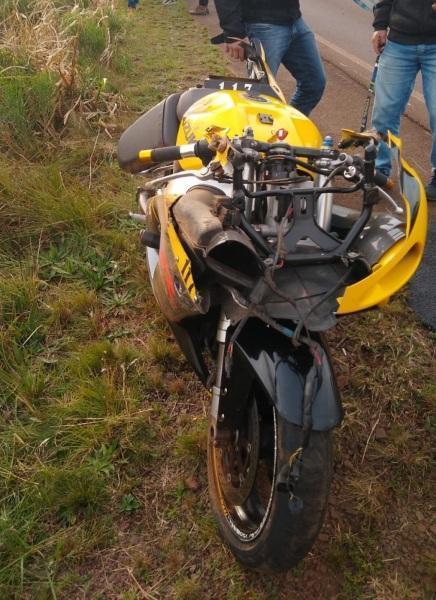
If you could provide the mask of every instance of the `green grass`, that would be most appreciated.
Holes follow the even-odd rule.
[[[82,23],[80,86],[95,116],[75,111],[61,135],[42,138],[51,92],[44,74],[30,74],[41,79],[32,91],[21,89],[16,115],[17,122],[30,109],[28,153],[19,157],[8,151],[0,160],[0,598],[16,599],[51,598],[141,598],[145,595],[174,598],[280,599],[292,590],[297,600],[309,597],[397,597],[401,588],[412,598],[431,592],[433,570],[427,524],[430,517],[432,410],[435,386],[431,378],[434,340],[417,324],[401,297],[383,312],[344,319],[331,338],[348,416],[338,436],[333,502],[322,537],[304,563],[287,575],[267,576],[245,572],[222,545],[207,501],[206,450],[206,417],[209,400],[186,365],[152,300],[136,227],[127,220],[137,182],[119,171],[114,160],[115,142],[122,127],[166,95],[202,80],[210,72],[221,72],[226,68],[216,50],[208,44],[208,34],[192,22],[182,2],[168,8],[153,0],[128,13],[124,1],[97,27],[95,21]],[[107,92],[124,96],[123,112],[114,118],[111,139],[97,122],[103,119]],[[117,37],[117,49],[103,65],[100,60],[107,33]],[[71,0],[55,0],[59,7],[72,6]],[[14,134],[13,143],[19,148],[19,134]]]
[[[363,535],[355,535],[348,533],[342,535],[331,545],[327,554],[328,560],[334,569],[343,571],[344,583],[341,594],[342,598],[355,598],[356,600],[367,597],[368,591],[368,585],[372,578],[376,577],[383,567],[380,550],[377,543],[373,537],[372,532],[368,531]]]
[[[16,10],[24,14],[30,13],[32,8],[32,0],[3,0],[2,4],[0,8],[0,17],[5,18],[9,16],[12,10]]]
[[[51,123],[51,119],[56,107],[57,91],[54,75],[46,72],[25,75],[21,74],[16,77],[9,74],[0,75],[0,136],[2,130],[8,130],[16,143],[22,146],[26,146],[32,136],[44,133]],[[2,61],[6,62],[4,53]]]
[[[67,137],[50,142],[44,161],[29,163],[4,154],[0,166],[1,219],[0,264],[0,407],[3,419],[0,426],[0,471],[2,506],[0,517],[0,596],[7,598],[62,597],[92,587],[93,572],[80,573],[91,556],[117,545],[117,533],[123,521],[144,514],[143,469],[159,472],[169,439],[163,403],[168,397],[180,398],[192,375],[180,373],[167,380],[165,370],[180,371],[181,356],[153,313],[142,256],[137,250],[136,229],[126,221],[126,209],[130,207],[134,185],[113,164],[113,146],[103,140],[95,148],[91,130],[83,127],[79,117],[73,118]],[[129,95],[140,105],[144,94],[151,106],[156,88],[148,76],[135,78],[140,92],[132,87],[133,45],[139,48],[143,25],[137,24],[122,52],[113,57],[114,67],[96,64],[107,45],[107,35],[124,36],[126,13],[116,10],[99,24],[91,19],[80,22],[81,87],[97,108],[107,92],[130,87]],[[0,94],[5,138],[32,154],[53,111],[56,95],[52,77],[42,71],[24,79],[8,79]],[[186,72],[178,72],[179,61],[171,67],[171,79],[159,94],[170,93],[174,84],[181,87]],[[145,27],[154,32],[153,20],[162,9],[155,3]],[[135,66],[143,72],[150,66],[145,54]],[[190,73],[206,74],[203,58]],[[184,495],[169,495],[181,511]],[[189,428],[189,418],[181,430],[177,427],[176,436]],[[2,55],[3,64],[13,63],[13,58]],[[108,75],[108,88],[98,87]],[[94,149],[95,166],[89,162]],[[147,571],[142,569],[142,580],[147,579]],[[175,23],[165,31],[176,30]]]
[[[79,50],[82,58],[94,60],[99,58],[103,52],[106,46],[106,32],[104,27],[94,18],[83,19],[78,28]]]

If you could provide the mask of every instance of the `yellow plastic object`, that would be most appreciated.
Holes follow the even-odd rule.
[[[171,222],[169,222],[167,231],[172,252],[176,262],[177,269],[179,273],[180,279],[186,291],[193,302],[197,302],[197,292],[192,275],[191,262],[184,249]]]
[[[397,155],[401,172],[400,177],[402,194],[406,210],[406,237],[401,240],[388,250],[374,266],[371,274],[359,282],[347,287],[343,297],[338,299],[340,306],[337,314],[344,314],[356,312],[385,304],[391,296],[404,286],[414,274],[420,263],[424,251],[427,229],[427,205],[425,191],[422,183],[416,172],[401,156],[402,145],[400,139],[390,134],[389,140],[391,148]],[[411,196],[416,189],[416,197]]]
[[[281,101],[286,104],[286,99],[281,89],[271,71],[267,63],[264,49],[261,43],[260,45],[261,51],[261,60],[263,64],[264,71],[266,75],[268,82],[270,86],[275,92],[278,96]]]
[[[256,95],[241,91],[222,90],[213,93],[202,98],[189,108],[182,119],[177,139],[177,145],[188,144],[205,137],[206,131],[211,128],[218,130],[225,130],[230,139],[236,135],[242,136],[247,126],[252,127],[254,134],[254,139],[266,142],[273,141],[276,132],[281,129],[285,130],[289,133],[283,141],[289,144],[299,146],[320,147],[322,140],[320,133],[314,124],[306,117],[297,110],[277,99],[263,94]],[[200,169],[202,165],[201,160],[194,158],[189,158],[179,161],[182,169]]]
[[[144,163],[144,167],[153,163],[151,156],[152,150],[141,150],[138,155],[139,160],[143,163]]]
[[[170,321],[177,322],[187,317],[206,313],[209,307],[208,297],[201,297],[196,289],[192,274],[192,264],[178,235],[171,217],[170,207],[178,200],[178,195],[167,195],[159,194],[149,200],[149,220],[146,227],[152,231],[160,231],[159,258],[151,275],[153,291],[164,314]]]
[[[224,168],[228,161],[228,155],[230,148],[229,141],[227,135],[228,131],[225,129],[213,127],[209,127],[206,131],[205,137],[208,141],[211,146],[212,147],[216,148],[215,161],[218,161]],[[215,140],[217,137],[220,141],[216,146]]]

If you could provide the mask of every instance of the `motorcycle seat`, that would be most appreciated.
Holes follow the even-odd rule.
[[[217,91],[216,90],[204,88],[191,88],[181,94],[177,106],[177,117],[181,120],[188,109],[200,99]]]
[[[144,169],[138,158],[138,154],[140,150],[157,148],[175,145],[181,120],[188,109],[201,98],[214,92],[216,90],[201,88],[191,88],[184,92],[172,94],[143,114],[131,125],[122,134],[118,144],[118,161],[121,168],[132,173],[138,173]]]
[[[140,150],[157,148],[175,145],[177,137],[180,121],[177,115],[177,108],[181,93],[177,93],[169,96],[141,116],[131,125],[126,130],[121,136],[118,145],[118,151],[117,155],[119,164],[121,168],[132,173],[138,173],[144,169],[143,164],[139,161],[138,154]]]

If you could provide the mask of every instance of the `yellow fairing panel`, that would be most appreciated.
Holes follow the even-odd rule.
[[[338,299],[340,306],[337,314],[357,312],[378,305],[384,304],[389,298],[406,284],[418,268],[424,251],[427,228],[427,205],[424,187],[417,173],[401,156],[401,140],[390,134],[390,144],[392,154],[400,166],[400,187],[406,210],[406,237],[398,242],[383,255],[373,267],[373,272],[363,280],[346,288],[344,296]]]
[[[207,129],[211,127],[222,129],[229,139],[237,135],[241,136],[248,125],[253,129],[255,140],[270,142],[278,141],[274,134],[280,129],[286,130],[288,134],[284,141],[292,145],[301,146],[320,147],[322,139],[316,126],[310,120],[295,109],[277,99],[264,95],[252,95],[248,92],[223,90],[208,95],[198,101],[189,108],[182,119],[177,139],[177,145],[188,144],[205,137]],[[202,165],[199,159],[190,158],[179,161],[183,169],[200,169]]]
[[[193,302],[197,302],[197,293],[192,274],[191,266],[191,262],[184,249],[179,239],[172,223],[169,223],[167,231],[171,247],[176,263],[177,270],[179,274],[179,281],[183,282],[183,284],[187,293]]]

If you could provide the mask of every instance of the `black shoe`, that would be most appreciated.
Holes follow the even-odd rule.
[[[376,185],[387,190],[392,190],[395,186],[394,182],[393,181],[390,177],[390,176],[381,171],[377,170],[376,169],[374,180]]]
[[[433,173],[432,179],[426,187],[426,190],[427,200],[431,202],[436,202],[436,169]]]

